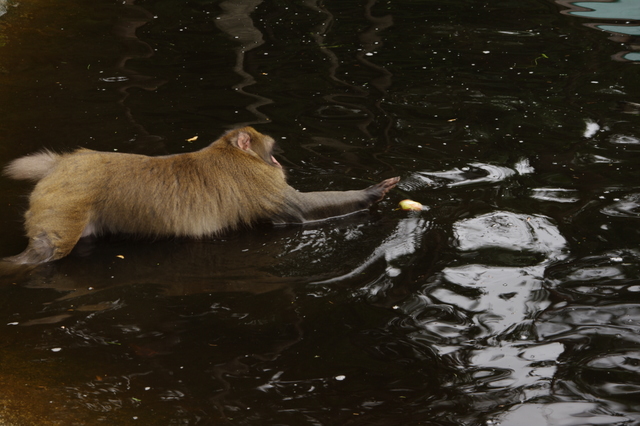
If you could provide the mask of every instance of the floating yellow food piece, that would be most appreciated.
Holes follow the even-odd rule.
[[[407,199],[400,201],[399,204],[400,209],[408,211],[419,211],[423,210],[423,207],[421,203],[408,199]]]
[[[188,139],[185,141],[191,142],[196,141],[198,138],[198,136],[194,136],[194,137]]]

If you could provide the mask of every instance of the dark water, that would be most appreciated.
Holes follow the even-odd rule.
[[[114,239],[83,244],[68,258],[1,281],[0,420],[5,425],[213,425],[640,425],[640,123],[640,4],[635,1],[504,0],[500,1],[207,0],[0,2],[0,160],[4,162],[45,147],[61,150],[82,146],[100,150],[160,154],[196,150],[237,124],[250,124],[280,140],[279,161],[288,168],[292,185],[303,190],[356,189],[387,177],[402,175],[401,187],[371,212],[303,227],[265,228],[204,241],[133,241]],[[20,223],[30,185],[0,179],[0,256],[16,254],[27,244]],[[419,213],[393,210],[403,197],[423,202],[429,209]]]

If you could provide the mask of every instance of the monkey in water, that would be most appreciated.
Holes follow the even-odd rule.
[[[85,149],[63,154],[46,151],[16,159],[4,169],[8,177],[38,182],[30,195],[29,208],[25,215],[25,225],[30,244],[21,254],[4,259],[18,264],[35,264],[52,261],[68,255],[81,237],[106,233],[122,233],[153,237],[185,236],[198,238],[265,221],[276,223],[298,223],[343,215],[365,209],[382,199],[399,181],[398,177],[388,179],[362,190],[343,191],[299,192],[287,184],[283,168],[272,155],[274,140],[250,127],[230,131],[207,147],[196,152],[154,157],[133,154],[102,152]]]

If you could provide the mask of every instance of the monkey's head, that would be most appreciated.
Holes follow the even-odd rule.
[[[225,134],[223,138],[230,144],[237,148],[261,159],[269,165],[282,169],[281,164],[273,157],[273,152],[275,141],[270,137],[260,133],[251,127],[246,127],[233,130]]]

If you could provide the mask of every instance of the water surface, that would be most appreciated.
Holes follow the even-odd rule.
[[[265,227],[201,241],[139,241],[111,237],[82,244],[66,259],[0,279],[3,403],[0,418],[8,425],[178,424],[301,425],[640,425],[640,258],[638,226],[640,215],[640,80],[638,76],[640,11],[632,1],[505,0],[500,2],[259,0],[195,1],[156,0],[123,2],[62,0],[54,3],[0,1],[0,159],[4,162],[43,148],[67,150],[77,147],[154,155],[198,150],[229,128],[249,124],[279,140],[278,160],[287,167],[291,185],[302,190],[356,189],[399,174],[403,179],[397,190],[370,212],[300,227]],[[0,179],[1,256],[16,254],[25,247],[21,219],[30,185]],[[395,204],[406,197],[428,206],[422,212],[398,212]]]

